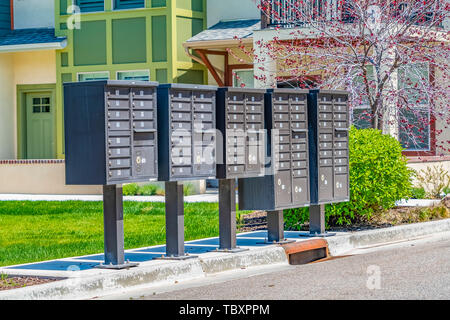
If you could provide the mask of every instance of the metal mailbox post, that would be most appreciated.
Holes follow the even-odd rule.
[[[217,90],[217,115],[216,119],[217,129],[222,139],[217,139],[217,177],[219,181],[219,216],[220,246],[218,251],[231,252],[238,252],[243,250],[236,247],[236,178],[245,178],[263,176],[265,151],[264,140],[264,98],[265,90],[224,87]]]
[[[341,91],[311,90],[308,96],[308,111],[309,125],[310,147],[311,204],[310,211],[310,233],[313,235],[320,235],[325,236],[325,217],[324,208],[325,204],[349,201],[349,109],[348,105],[349,93],[345,91]]]
[[[105,264],[100,267],[120,269],[136,265],[124,262],[123,207],[122,183],[127,183],[145,181],[156,181],[158,176],[157,135],[156,82],[124,81],[89,81],[91,82],[68,83],[64,84],[64,102],[66,173],[66,185],[103,185],[105,256]]]
[[[217,87],[202,85],[174,84],[166,84],[158,86],[158,123],[160,124],[158,132],[159,181],[165,181],[166,197],[166,259],[185,259],[193,257],[185,254],[184,249],[184,217],[183,186],[179,181],[203,179],[214,179],[216,175],[216,139],[215,135],[216,123],[216,93]]]
[[[268,134],[267,145],[267,152],[271,167],[264,177],[244,179],[239,179],[239,210],[268,210],[268,242],[281,242],[284,238],[283,209],[295,208],[309,206],[310,202],[309,179],[308,121],[307,90],[289,89],[269,89],[265,95],[265,128]]]

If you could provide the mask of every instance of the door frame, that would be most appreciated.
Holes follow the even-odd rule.
[[[52,105],[54,109],[53,115],[54,127],[54,153],[53,158],[56,159],[57,157],[57,113],[56,88],[56,84],[36,84],[32,85],[17,85],[16,89],[17,93],[17,159],[27,159],[27,124],[26,101],[27,103],[26,95],[30,93],[50,92],[52,101],[53,101]]]

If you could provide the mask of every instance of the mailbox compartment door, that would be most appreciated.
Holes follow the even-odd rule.
[[[293,200],[294,204],[303,204],[308,202],[309,201],[308,196],[308,179],[306,178],[297,178],[293,179]]]
[[[288,206],[292,203],[292,199],[291,195],[292,191],[292,187],[291,172],[289,171],[281,171],[274,175],[275,183],[276,207]]]
[[[133,154],[133,159],[135,167],[134,168],[134,174],[139,177],[144,177],[151,176],[155,175],[155,146],[147,147],[135,147]]]

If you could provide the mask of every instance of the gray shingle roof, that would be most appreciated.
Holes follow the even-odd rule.
[[[32,29],[24,29],[12,30],[0,35],[0,46],[26,45],[27,44],[55,43],[64,41],[67,38],[63,37],[55,37],[55,29],[47,28],[36,28]]]
[[[260,19],[252,19],[249,20],[222,21],[213,26],[208,29],[201,32],[188,40],[187,42],[207,41],[222,40],[231,40],[236,37],[240,39],[252,37],[254,30],[260,29]]]

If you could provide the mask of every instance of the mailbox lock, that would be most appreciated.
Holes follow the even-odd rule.
[[[142,163],[142,159],[139,155],[136,159],[136,162],[138,165]]]
[[[134,111],[132,114],[133,118],[136,118],[136,115]]]

